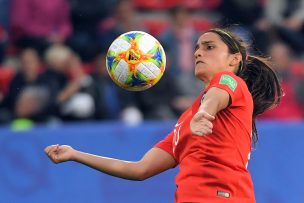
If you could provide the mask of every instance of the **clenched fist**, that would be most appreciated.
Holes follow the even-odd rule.
[[[193,117],[190,123],[190,129],[193,134],[196,135],[202,136],[207,135],[212,133],[212,130],[213,126],[212,121],[216,118],[205,111],[198,111]]]
[[[74,155],[76,151],[71,146],[65,145],[60,145],[56,144],[58,145],[51,145],[45,148],[45,152],[47,155],[51,160],[52,161],[57,164],[58,163],[64,162],[66,161],[73,160]]]

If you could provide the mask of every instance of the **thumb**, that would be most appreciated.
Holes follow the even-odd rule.
[[[203,117],[210,121],[213,121],[215,118],[216,117],[211,115],[205,111],[199,111],[198,114],[199,112],[201,116],[199,117]]]
[[[192,120],[195,121],[200,121],[204,116],[203,112],[198,111],[193,117]]]

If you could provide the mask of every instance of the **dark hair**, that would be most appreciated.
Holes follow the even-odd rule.
[[[228,46],[229,51],[231,54],[240,53],[242,57],[239,67],[236,74],[243,79],[246,83],[251,94],[253,98],[254,107],[253,111],[252,120],[252,140],[254,144],[258,141],[258,134],[256,126],[256,117],[266,111],[266,110],[274,107],[280,103],[283,92],[280,83],[276,74],[271,67],[271,63],[270,58],[259,56],[249,55],[247,52],[247,48],[249,47],[241,38],[225,29],[214,28],[206,32],[212,32],[218,34],[223,42]]]

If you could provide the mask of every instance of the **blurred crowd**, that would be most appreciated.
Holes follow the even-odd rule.
[[[94,0],[0,0],[0,124],[6,124],[19,119],[27,119],[36,123],[89,120],[121,120],[131,123],[136,123],[146,119],[175,119],[188,107],[203,88],[203,84],[194,78],[193,50],[198,36],[203,32],[213,27],[228,27],[255,48],[250,48],[249,53],[271,56],[276,71],[280,77],[285,94],[279,107],[268,112],[261,119],[300,120],[304,118],[304,0],[254,0],[250,1],[234,0]],[[108,75],[105,65],[106,52],[112,41],[121,34],[133,30],[140,30],[148,32],[160,40],[167,54],[167,65],[165,74],[157,85],[143,92],[129,92],[118,87],[113,83]]]

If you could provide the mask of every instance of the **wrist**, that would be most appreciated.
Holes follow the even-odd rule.
[[[207,111],[205,110],[207,109],[201,106],[198,110],[198,112],[202,112],[206,113],[211,116],[215,116]]]
[[[204,101],[200,106],[198,110],[198,112],[204,112],[210,115],[211,116],[215,116],[217,114],[218,110],[218,105],[217,101],[213,101],[207,100],[208,101]]]
[[[70,161],[76,161],[80,158],[79,157],[80,152],[79,151],[74,149],[71,154]]]

